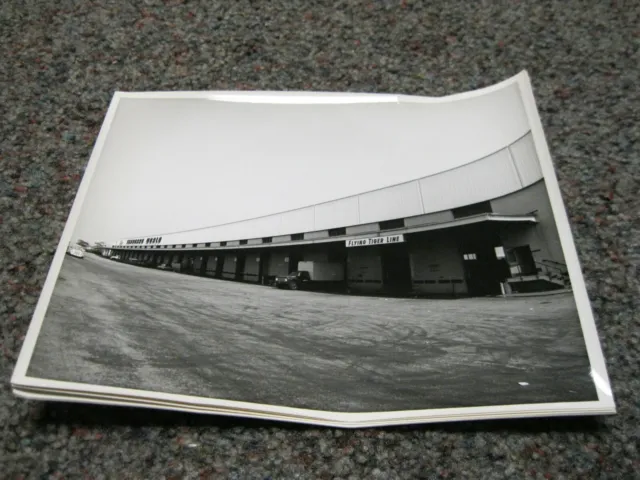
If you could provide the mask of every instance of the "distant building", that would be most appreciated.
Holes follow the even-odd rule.
[[[175,264],[181,271],[199,275],[267,284],[274,276],[297,270],[299,261],[340,262],[344,267],[345,287],[354,292],[391,292],[436,295],[494,295],[512,291],[520,292],[564,288],[568,286],[568,276],[552,210],[531,135],[527,134],[499,151],[457,168],[392,186],[306,207],[247,220],[185,232],[122,239],[111,245],[106,255],[118,254],[125,261],[150,265]]]

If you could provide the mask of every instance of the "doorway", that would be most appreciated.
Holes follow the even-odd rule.
[[[215,274],[215,278],[222,278],[224,263],[224,255],[220,254],[222,255],[217,255],[216,260]]]
[[[464,239],[462,243],[462,257],[468,292],[471,296],[481,296],[498,295],[502,293],[501,284],[509,275],[509,268],[506,259],[498,257],[496,247],[500,247],[501,242],[499,236],[494,231],[487,231],[487,225],[483,228],[475,228],[460,232],[460,237]]]
[[[506,249],[506,255],[509,265],[511,274],[515,276],[520,276],[533,275],[537,273],[536,264],[531,249],[529,245],[514,247]]]
[[[199,271],[199,275],[204,276],[206,275],[208,259],[210,258],[206,255],[203,255],[201,258],[200,268]]]
[[[245,254],[237,254],[236,256],[235,275],[235,280],[240,281],[244,279],[244,274],[246,261],[246,257]]]
[[[289,256],[288,269],[288,273],[291,273],[297,270],[299,261],[303,260],[303,258],[302,254],[300,250],[294,248],[290,251]]]
[[[412,282],[412,278],[409,254],[406,244],[393,244],[380,247],[382,266],[382,272],[383,288],[388,291],[395,292],[407,292],[411,290]]]
[[[259,262],[258,283],[262,284],[266,284],[268,280],[267,275],[268,277],[269,268],[270,252],[260,252]]]

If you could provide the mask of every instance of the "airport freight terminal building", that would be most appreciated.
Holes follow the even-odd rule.
[[[498,151],[456,168],[411,181],[327,202],[261,217],[189,231],[123,239],[113,243],[104,255],[119,255],[122,261],[148,266],[171,265],[183,273],[269,285],[274,277],[297,270],[299,261],[340,263],[344,269],[344,286],[346,291],[438,295],[486,295],[568,288],[568,276],[550,203],[530,132]]]

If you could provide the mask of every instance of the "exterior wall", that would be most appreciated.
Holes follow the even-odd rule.
[[[544,181],[540,181],[518,192],[493,200],[491,204],[495,212],[506,214],[515,214],[519,212],[535,210],[539,223],[534,226],[513,226],[503,231],[501,235],[505,247],[516,247],[522,245],[530,245],[535,261],[550,260],[565,263],[561,245],[546,187]]]
[[[290,234],[321,231],[339,227],[353,227],[391,219],[414,217],[425,214],[441,212],[507,195],[527,187],[541,179],[542,174],[530,132],[525,135],[506,144],[499,150],[461,166],[440,173],[399,184],[311,206],[257,218],[186,232],[162,235],[162,244],[176,245],[225,241],[234,246],[238,240],[268,237],[274,237],[274,242],[288,239]]]
[[[410,227],[430,224],[441,223],[454,220],[453,214],[451,210],[447,210],[445,211],[421,215],[410,217],[405,219],[405,226]]]
[[[314,226],[313,230],[330,229],[338,226],[355,225],[360,223],[359,216],[359,210],[358,197],[355,196],[313,206],[312,215],[315,210],[314,222]]]
[[[201,255],[199,255],[194,258],[193,267],[195,272],[198,273],[200,272],[200,269],[202,265],[203,260],[203,256]]]
[[[370,223],[387,220],[412,216],[425,213],[427,207],[423,203],[419,182],[414,181],[362,194],[358,196],[358,201],[359,211],[358,222],[353,222],[345,225],[354,225],[357,223]]]
[[[327,262],[328,262],[329,258],[328,252],[324,251],[310,251],[304,252],[302,256],[304,261]]]
[[[328,230],[324,230],[322,231],[317,231],[305,233],[305,234],[304,238],[308,240],[312,240],[324,238],[328,238],[329,236]]]
[[[217,255],[209,255],[207,261],[205,275],[211,277],[215,276],[217,266],[218,258],[217,260]]]
[[[244,278],[245,281],[254,282],[259,282],[260,253],[248,252],[245,259]]]
[[[410,259],[413,290],[420,293],[449,295],[450,294],[463,294],[467,293],[464,270],[463,259],[458,248],[458,242],[455,237],[449,234],[436,233],[429,235],[421,235],[417,241],[411,243],[410,250]]]
[[[348,227],[346,229],[346,235],[355,235],[374,232],[379,232],[379,226],[377,222],[375,223],[371,223],[360,225]]]
[[[349,288],[353,290],[368,291],[374,291],[382,289],[382,263],[379,249],[375,247],[359,247],[357,248],[350,248],[348,252],[347,263],[347,278]]]
[[[222,278],[231,279],[235,279],[236,260],[235,262],[236,256],[235,254],[225,255],[223,261]]]
[[[541,168],[536,152],[532,135],[530,134],[509,146],[508,150],[512,159],[521,182],[523,186],[528,186],[533,184],[544,177]]]
[[[288,266],[289,254],[285,252],[273,252],[270,258],[268,270],[268,275],[272,276],[277,275],[284,275],[288,274]]]

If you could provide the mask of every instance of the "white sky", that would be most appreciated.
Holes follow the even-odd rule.
[[[414,104],[284,105],[237,103],[195,99],[121,99],[82,209],[72,240],[111,242],[121,238],[153,235],[216,225],[279,212],[355,194],[432,174],[470,162],[500,149],[526,132],[528,125],[515,86],[479,97],[448,103]]]

